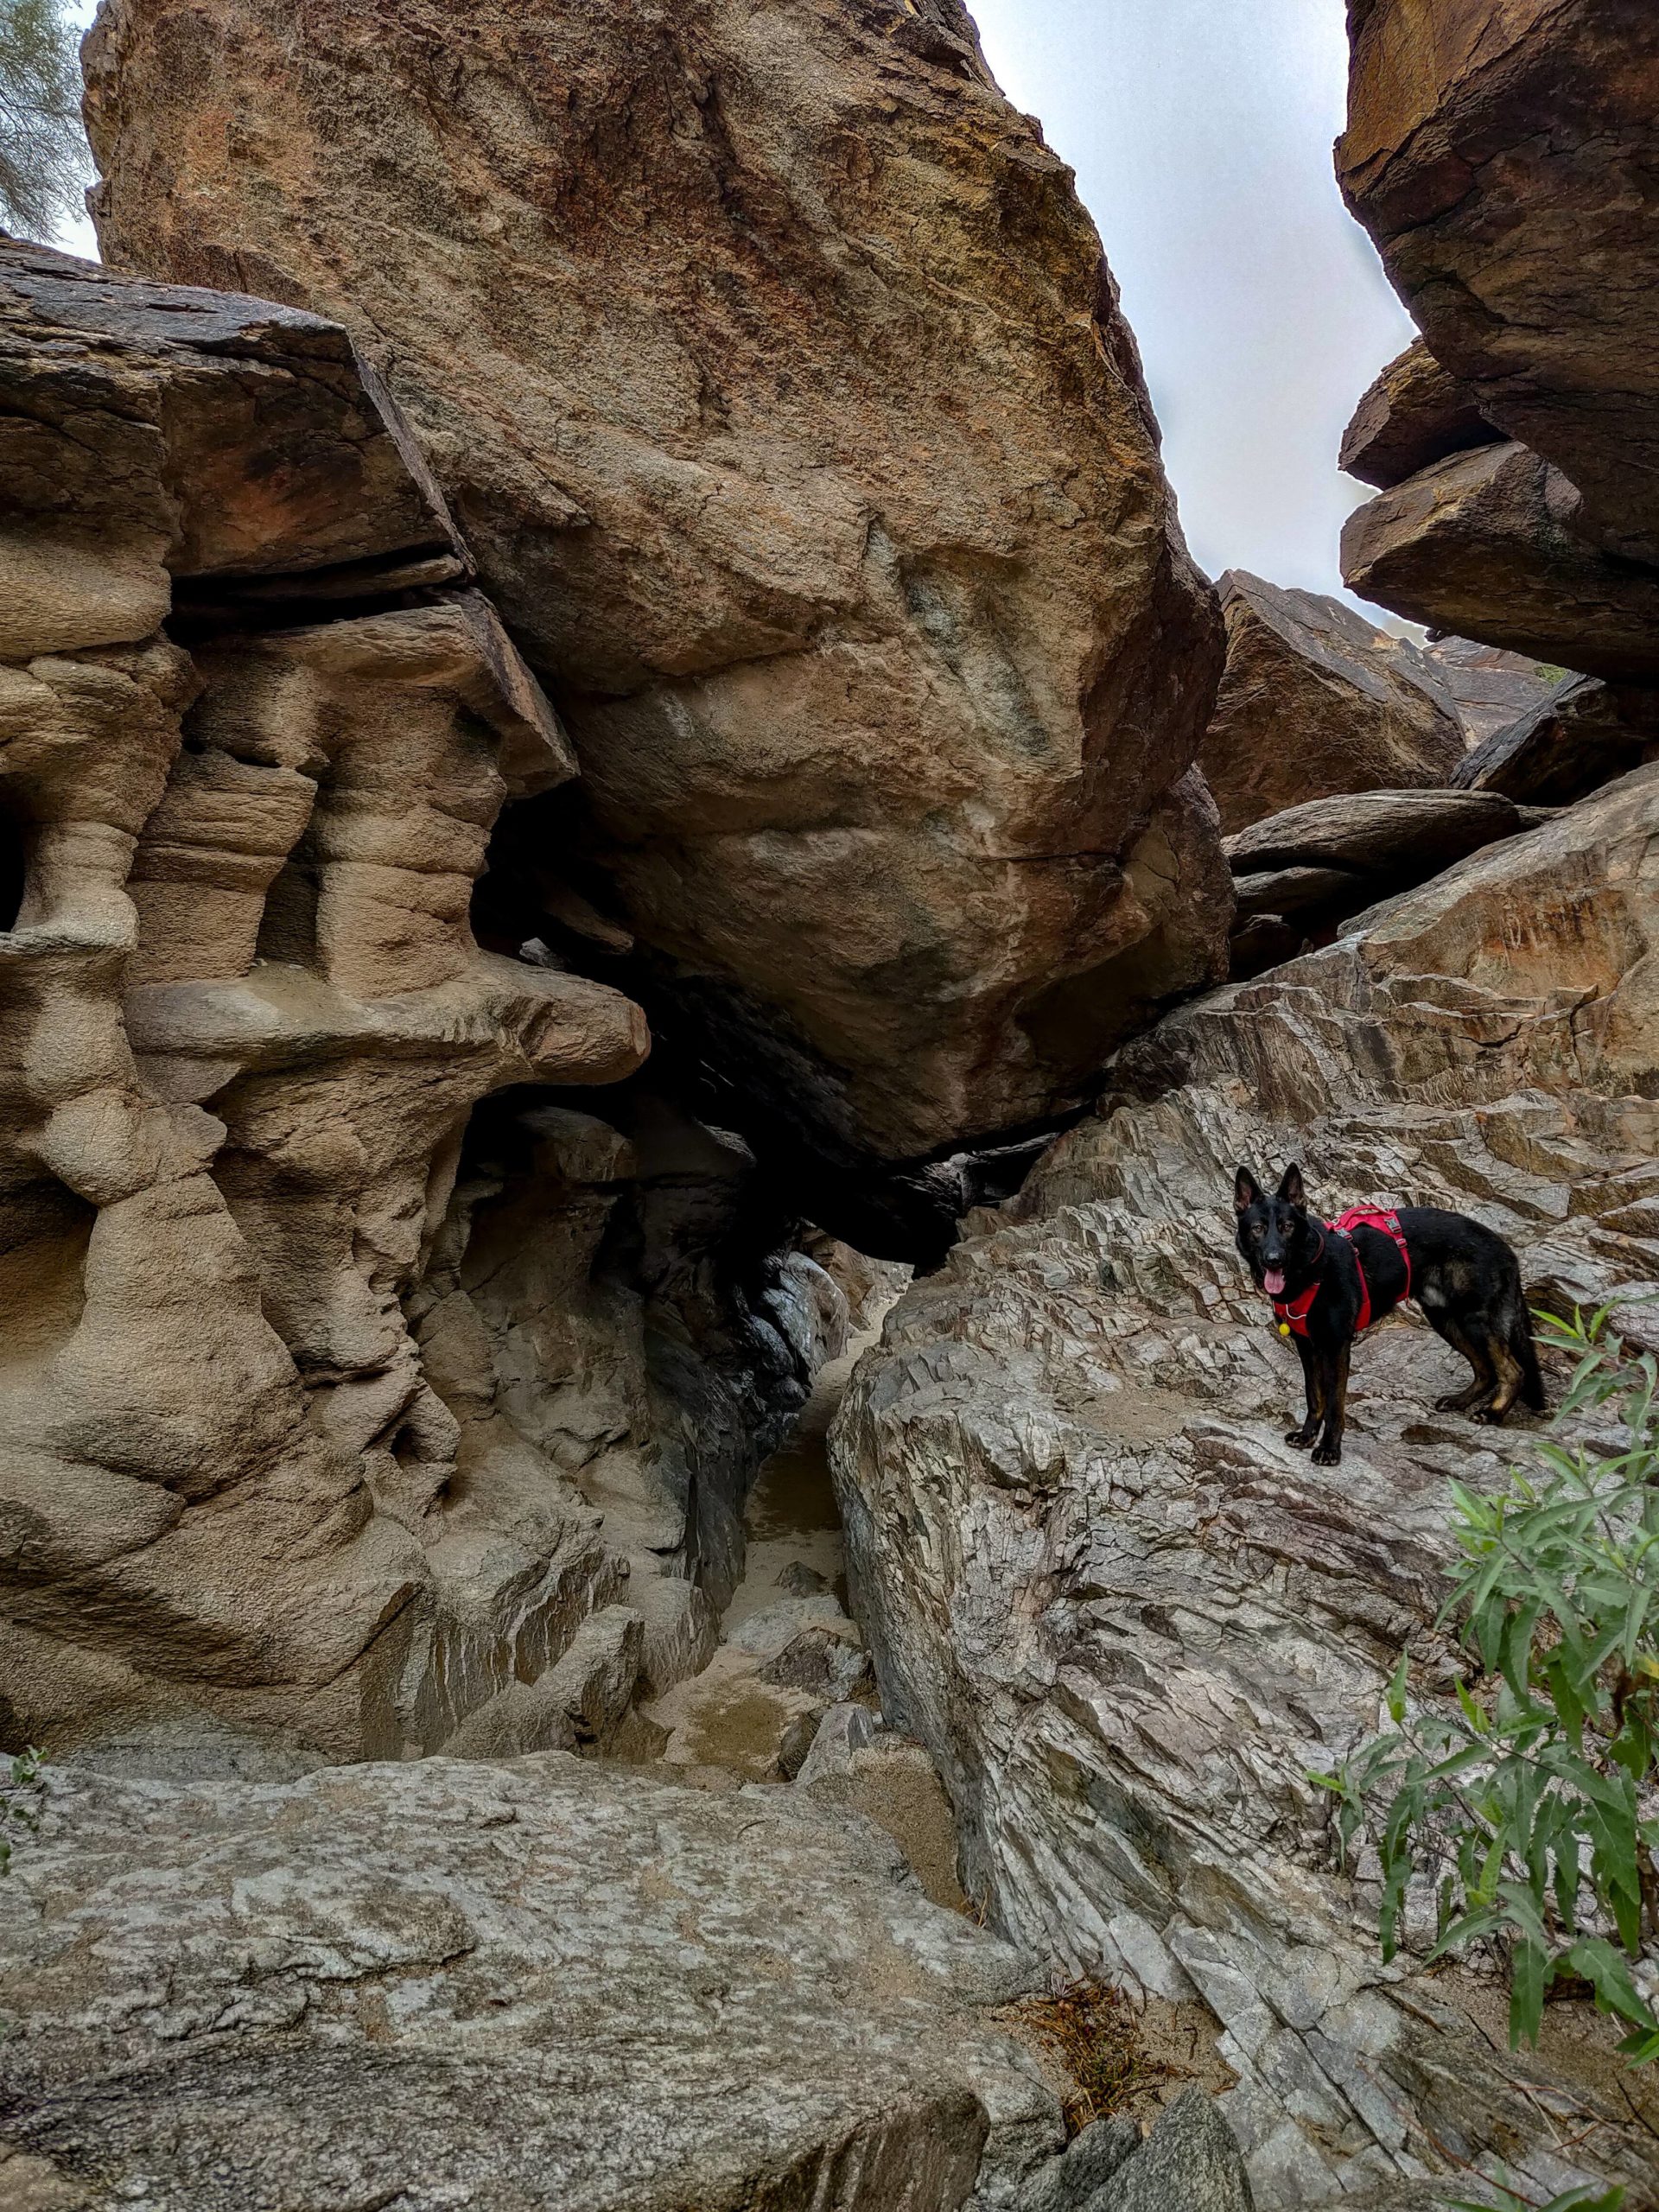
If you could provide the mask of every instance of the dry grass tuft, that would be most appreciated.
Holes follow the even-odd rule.
[[[1074,2136],[1092,2121],[1118,2112],[1136,2097],[1173,2078],[1179,2070],[1148,2050],[1139,2012],[1129,1997],[1102,1982],[1081,1980],[1049,1996],[1029,1998],[1009,2008],[1006,2018],[1029,2031],[1052,2052],[1075,2087],[1063,2100],[1068,2136]]]

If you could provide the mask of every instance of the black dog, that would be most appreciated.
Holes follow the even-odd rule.
[[[1417,1300],[1435,1332],[1468,1361],[1475,1378],[1469,1389],[1439,1400],[1439,1408],[1501,1424],[1519,1396],[1537,1411],[1547,1404],[1516,1255],[1497,1234],[1462,1214],[1431,1208],[1403,1208],[1389,1214],[1358,1209],[1330,1224],[1309,1217],[1300,1167],[1292,1164],[1273,1198],[1265,1197],[1249,1169],[1238,1167],[1234,1192],[1238,1248],[1301,1357],[1306,1390],[1306,1418],[1286,1440],[1303,1449],[1317,1442],[1313,1461],[1327,1466],[1340,1461],[1351,1348],[1356,1334],[1408,1296]]]

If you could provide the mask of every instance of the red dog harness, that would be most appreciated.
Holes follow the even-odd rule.
[[[1401,1299],[1410,1298],[1412,1273],[1408,1250],[1395,1211],[1353,1207],[1323,1226],[1332,1233],[1351,1240],[1351,1230],[1362,1225],[1390,1237],[1398,1248],[1405,1269],[1407,1281]],[[1313,1283],[1292,1300],[1272,1300],[1281,1333],[1307,1337],[1308,1316],[1320,1286],[1317,1275]],[[1356,1332],[1363,1332],[1371,1323],[1371,1299],[1357,1243],[1353,1249],[1361,1286],[1361,1302]],[[1319,1256],[1322,1261],[1324,1246],[1322,1239]]]

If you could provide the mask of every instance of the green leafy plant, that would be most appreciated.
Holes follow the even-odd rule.
[[[7,1871],[14,1847],[7,1829],[19,1827],[32,1831],[40,1827],[40,1807],[45,1787],[41,1774],[41,1754],[32,1747],[10,1759],[10,1774],[0,1779],[0,1875]]]
[[[1461,1554],[1441,1622],[1454,1621],[1477,1667],[1454,1694],[1408,1707],[1408,1652],[1387,1693],[1390,1727],[1360,1746],[1337,1775],[1313,1777],[1337,1794],[1337,1827],[1345,1858],[1363,1826],[1377,1846],[1382,1868],[1381,1939],[1385,1957],[1395,1955],[1408,1889],[1414,1876],[1439,1875],[1436,1958],[1486,1939],[1507,1946],[1512,1974],[1511,2043],[1536,2042],[1547,1989],[1560,1978],[1580,1979],[1629,2031],[1620,2048],[1637,2063],[1659,2057],[1659,2017],[1631,1974],[1646,1939],[1659,1932],[1658,1821],[1654,1816],[1659,1671],[1659,1366],[1609,1332],[1607,1307],[1586,1320],[1538,1316],[1540,1341],[1573,1355],[1575,1370],[1549,1436],[1535,1441],[1531,1471],[1513,1470],[1503,1491],[1482,1496],[1454,1484],[1454,1531]],[[1586,1440],[1569,1446],[1562,1427],[1589,1415]]]
[[[0,225],[36,238],[48,236],[60,222],[81,213],[83,188],[91,164],[80,122],[78,42],[63,0],[0,0]]]

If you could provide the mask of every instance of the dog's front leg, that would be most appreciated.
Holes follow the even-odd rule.
[[[1324,1431],[1312,1458],[1316,1465],[1334,1465],[1340,1462],[1351,1351],[1351,1338],[1335,1349],[1321,1353],[1322,1384],[1324,1397]]]
[[[1306,1412],[1302,1424],[1287,1432],[1286,1440],[1299,1448],[1306,1449],[1312,1445],[1319,1433],[1324,1413],[1324,1398],[1319,1360],[1313,1347],[1306,1337],[1296,1336],[1293,1339],[1296,1345],[1303,1370]]]

